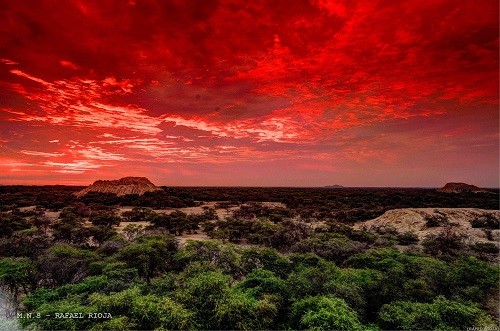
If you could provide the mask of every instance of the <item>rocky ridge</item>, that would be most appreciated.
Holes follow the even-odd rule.
[[[152,192],[157,191],[162,189],[157,187],[145,177],[126,177],[116,180],[98,180],[86,188],[73,194],[80,198],[90,192],[109,193],[113,193],[119,196],[123,196],[129,194],[135,194],[142,195],[147,192]]]

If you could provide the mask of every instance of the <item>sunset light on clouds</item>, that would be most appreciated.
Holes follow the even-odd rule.
[[[126,176],[145,176],[158,185],[319,186],[337,184],[348,186],[440,186],[449,181],[462,181],[484,187],[499,187],[499,3],[495,0],[328,1],[324,0],[260,1],[135,0],[125,1],[28,1],[6,0],[0,4],[0,184],[65,184],[86,185],[98,179],[114,179]]]

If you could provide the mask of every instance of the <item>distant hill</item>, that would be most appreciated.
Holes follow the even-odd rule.
[[[325,188],[345,188],[344,186],[340,185],[330,185],[326,186],[322,186]]]
[[[135,194],[142,195],[147,192],[151,192],[156,191],[161,189],[157,187],[146,178],[144,177],[126,177],[116,180],[96,180],[93,184],[82,190],[74,193],[77,197],[81,197],[85,195],[90,192],[109,193],[113,193],[119,196],[123,196],[129,194]]]
[[[437,192],[448,193],[463,193],[467,192],[478,193],[482,193],[489,192],[476,187],[478,186],[471,185],[464,183],[447,183],[443,188],[437,189]]]

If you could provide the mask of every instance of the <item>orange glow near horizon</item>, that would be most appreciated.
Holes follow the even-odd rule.
[[[64,184],[87,185],[98,179],[114,179],[127,176],[145,176],[157,185],[318,186],[338,184],[349,186],[440,186],[449,181],[465,182],[484,187],[499,187],[499,1],[410,0],[405,2],[304,0],[288,1],[169,1],[150,0],[122,1],[45,1],[7,1],[1,6],[0,49],[0,184]]]

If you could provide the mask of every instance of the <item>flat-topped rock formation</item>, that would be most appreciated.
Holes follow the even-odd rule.
[[[476,186],[467,184],[465,183],[447,183],[443,188],[437,189],[437,192],[448,193],[463,193],[467,192],[478,193],[483,193],[488,191],[486,191],[481,189]]]
[[[147,192],[151,192],[161,190],[161,189],[157,187],[146,178],[144,177],[126,177],[116,180],[96,180],[93,184],[82,190],[74,193],[77,197],[81,197],[85,195],[90,192],[109,193],[113,193],[118,196],[122,196],[130,194],[135,194],[142,195]]]

